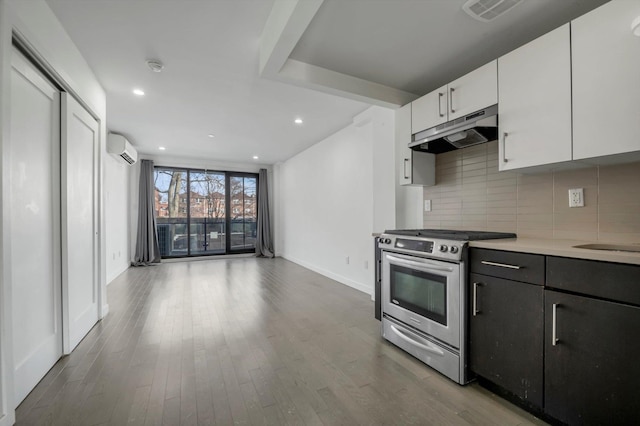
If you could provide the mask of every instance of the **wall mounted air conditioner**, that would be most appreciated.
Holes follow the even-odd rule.
[[[117,134],[113,133],[109,133],[107,137],[107,152],[113,154],[124,161],[130,165],[134,164],[137,160],[138,154],[134,147],[131,144],[124,136]]]

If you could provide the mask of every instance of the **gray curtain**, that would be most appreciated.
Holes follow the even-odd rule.
[[[257,228],[256,251],[256,257],[263,257],[274,258],[274,253],[273,244],[271,231],[270,220],[267,169],[260,169],[259,172],[257,208]]]
[[[154,165],[152,160],[142,160],[141,164],[139,190],[139,200],[138,223],[136,249],[133,266],[145,266],[154,263],[159,263],[161,259],[157,234],[154,204],[155,195],[153,179]]]

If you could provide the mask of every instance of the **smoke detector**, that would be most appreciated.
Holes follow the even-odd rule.
[[[159,73],[163,70],[164,66],[159,60],[152,59],[146,61],[147,66],[148,66],[151,71]]]
[[[468,15],[477,20],[484,22],[489,22],[502,15],[520,3],[523,0],[469,0],[461,7]]]

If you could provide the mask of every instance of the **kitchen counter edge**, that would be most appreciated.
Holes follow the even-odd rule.
[[[640,265],[640,253],[586,249],[578,248],[572,246],[589,243],[585,241],[563,240],[536,239],[528,238],[517,238],[515,239],[506,239],[492,240],[472,241],[468,244],[471,247],[516,252],[547,255],[618,263]]]

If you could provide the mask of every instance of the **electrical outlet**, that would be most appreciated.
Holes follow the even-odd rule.
[[[431,212],[432,210],[431,200],[424,200],[424,211],[427,212]]]
[[[574,207],[584,207],[584,195],[583,188],[573,188],[575,189],[570,189],[568,190],[569,196],[569,207],[573,208]]]
[[[345,259],[346,264],[348,265],[350,262],[349,256],[346,256]]]
[[[368,268],[368,261],[365,260],[364,263],[364,269],[367,270]]]

